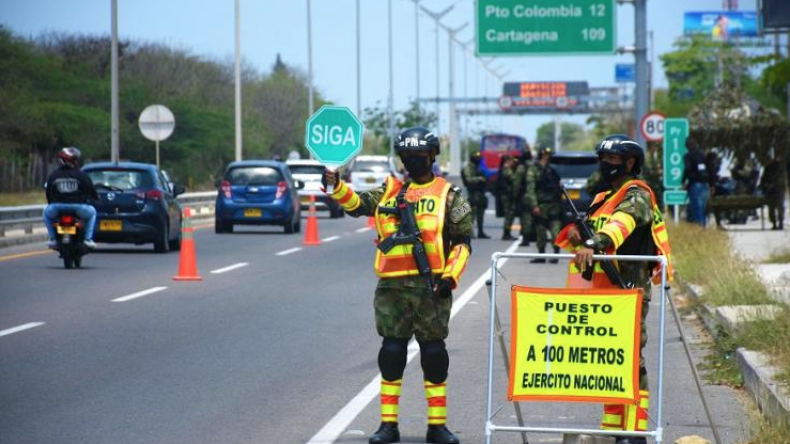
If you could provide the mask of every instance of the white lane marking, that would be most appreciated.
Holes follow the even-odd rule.
[[[297,247],[293,248],[276,253],[277,256],[282,256],[297,252],[301,250],[301,247]]]
[[[238,263],[222,268],[211,271],[210,272],[210,273],[215,274],[219,274],[223,273],[240,268],[244,267],[249,265],[249,263],[243,262],[242,263]]]
[[[161,287],[155,287],[125,296],[117,298],[112,300],[112,302],[124,302],[145,296],[162,291],[168,288],[163,286]]]
[[[46,324],[43,322],[31,322],[15,327],[0,331],[0,337],[3,336],[8,335],[19,332],[37,327]]]
[[[370,227],[365,227],[356,230],[357,233],[362,233],[368,231],[373,229]]]
[[[333,236],[329,237],[321,240],[324,242],[331,242],[340,239],[340,236]]]
[[[379,373],[320,430],[309,440],[306,444],[333,444],[353,421],[379,393],[381,374]],[[486,281],[490,276],[490,269],[479,276],[471,286],[458,298],[454,302],[450,317],[452,319],[484,286]],[[419,351],[419,345],[412,339],[408,349],[407,364],[414,358]],[[519,242],[515,241],[507,250],[506,253],[511,253],[517,249]],[[500,266],[504,265],[508,258],[504,258],[499,261]]]

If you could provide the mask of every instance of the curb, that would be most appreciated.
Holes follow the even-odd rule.
[[[770,360],[768,355],[762,352],[747,350],[741,347],[736,350],[737,360],[740,367],[744,385],[752,396],[763,415],[774,425],[790,427],[790,386],[778,382],[774,377],[780,372],[778,368],[769,364]],[[701,304],[698,312],[702,321],[709,333],[715,337],[720,336],[720,332],[726,332],[730,330],[723,321],[718,318],[715,308],[709,305]],[[676,278],[682,289],[696,301],[698,301],[703,289],[684,280],[676,273]]]

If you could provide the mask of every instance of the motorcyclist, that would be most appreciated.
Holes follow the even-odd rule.
[[[92,249],[96,246],[93,240],[94,227],[96,218],[96,210],[90,203],[91,199],[99,200],[91,178],[79,169],[81,154],[79,149],[72,147],[64,147],[58,152],[57,157],[60,167],[49,175],[46,185],[46,196],[48,204],[43,213],[44,220],[49,236],[48,247],[52,249],[57,248],[56,234],[54,224],[61,211],[68,210],[74,211],[83,224],[84,230],[84,243],[87,247]]]

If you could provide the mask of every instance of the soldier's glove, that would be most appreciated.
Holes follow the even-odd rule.
[[[335,180],[335,187],[337,187],[341,180],[340,179],[340,175],[339,171],[334,171],[325,170],[325,175],[324,173],[321,177],[321,182],[324,189],[328,189],[328,182],[327,184],[326,174],[334,174]]]
[[[442,278],[437,281],[434,286],[434,296],[441,298],[447,298],[451,297],[451,290],[453,286],[453,281],[446,278]]]

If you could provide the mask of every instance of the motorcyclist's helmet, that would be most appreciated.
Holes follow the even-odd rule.
[[[397,152],[399,156],[406,156],[416,152],[426,152],[435,156],[440,153],[440,140],[430,131],[423,127],[412,127],[401,132],[395,142]]]
[[[81,154],[80,150],[74,147],[64,147],[59,151],[57,155],[59,164],[75,169],[79,167],[79,163],[81,158]]]
[[[628,136],[623,134],[616,134],[607,137],[600,142],[596,148],[596,153],[600,159],[605,154],[614,154],[622,157],[624,161],[630,158],[634,158],[635,162],[630,174],[636,176],[641,173],[641,169],[644,164],[644,150],[639,144]]]

